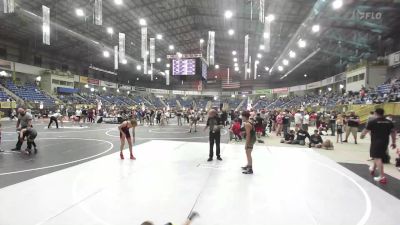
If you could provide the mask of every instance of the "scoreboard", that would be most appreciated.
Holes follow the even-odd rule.
[[[172,62],[172,75],[177,76],[182,76],[187,75],[192,76],[196,75],[196,59],[173,59]]]

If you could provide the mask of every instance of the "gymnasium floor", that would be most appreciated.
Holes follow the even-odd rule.
[[[332,160],[319,151],[300,147],[257,144],[254,151],[254,166],[255,174],[251,176],[241,174],[240,168],[245,162],[242,143],[228,144],[228,135],[224,132],[222,148],[223,161],[206,162],[208,154],[207,132],[201,132],[204,125],[198,129],[198,133],[188,134],[187,126],[179,127],[172,125],[164,128],[154,127],[139,127],[136,132],[137,140],[134,149],[137,161],[119,160],[118,149],[118,133],[115,125],[95,124],[82,128],[67,123],[63,129],[46,129],[44,122],[33,125],[39,130],[38,142],[39,154],[32,156],[10,152],[0,153],[0,225],[16,224],[20,225],[43,224],[49,225],[92,224],[139,224],[146,220],[151,220],[157,224],[172,222],[178,224],[183,221],[192,209],[199,212],[201,216],[194,224],[220,225],[289,224],[358,224],[374,224],[397,225],[400,202],[398,198]],[[7,150],[15,146],[16,138],[14,123],[3,123],[2,148]]]

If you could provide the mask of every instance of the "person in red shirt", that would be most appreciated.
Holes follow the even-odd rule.
[[[231,137],[230,140],[232,140],[234,138],[236,141],[238,137],[240,141],[241,139],[242,141],[241,130],[241,125],[238,119],[235,119],[233,124],[230,130]]]

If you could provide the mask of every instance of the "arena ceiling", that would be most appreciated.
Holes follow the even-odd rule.
[[[264,41],[264,25],[258,20],[259,0],[123,0],[121,5],[115,4],[115,0],[103,0],[103,26],[93,24],[93,0],[15,0],[18,6],[15,15],[1,14],[0,35],[17,43],[30,43],[30,48],[46,51],[56,56],[61,55],[81,62],[88,65],[92,64],[108,70],[113,70],[113,58],[103,58],[103,49],[110,49],[119,42],[117,32],[124,32],[127,36],[126,49],[129,56],[127,64],[122,66],[118,72],[121,79],[136,82],[136,77],[140,77],[142,82],[148,82],[148,77],[135,70],[140,61],[140,48],[141,44],[139,19],[145,19],[149,28],[149,36],[154,37],[158,34],[162,34],[164,38],[156,43],[156,56],[162,60],[154,65],[158,70],[163,71],[167,62],[166,55],[177,52],[188,53],[197,53],[201,51],[200,39],[207,41],[209,30],[216,31],[215,61],[221,68],[228,67],[233,68],[233,58],[232,51],[236,51],[240,69],[235,75],[236,79],[243,79],[244,69],[243,58],[245,34],[250,34],[250,55],[255,59],[261,54],[257,78],[254,83],[259,85],[280,86],[302,83],[312,80],[317,80],[341,71],[350,63],[356,63],[363,59],[374,60],[392,50],[399,39],[400,19],[400,0],[343,0],[342,8],[334,9],[331,4],[336,0],[265,0],[265,16],[274,15],[274,19],[271,23],[270,44],[270,51],[259,50]],[[42,36],[41,25],[41,5],[47,5],[51,10],[51,46],[41,45]],[[300,48],[297,44],[300,39],[306,41],[306,48]],[[85,16],[79,17],[75,14],[78,8],[83,9]],[[228,19],[224,15],[227,10],[232,11],[232,18]],[[107,27],[113,27],[114,35],[107,34]],[[319,31],[312,32],[313,25],[319,25]],[[297,53],[295,59],[289,56],[290,51]],[[160,75],[158,80],[153,82],[166,83]],[[169,45],[175,45],[174,51],[167,50]],[[233,35],[228,34],[229,29],[235,30]],[[288,65],[283,64],[284,59],[288,59]],[[283,70],[279,71],[278,66],[282,66]],[[202,46],[205,54],[206,47]]]

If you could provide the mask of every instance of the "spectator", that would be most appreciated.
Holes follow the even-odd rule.
[[[321,148],[323,143],[322,137],[320,135],[318,130],[314,130],[314,134],[312,136],[311,134],[309,146],[310,148],[312,147]]]
[[[292,144],[296,144],[303,145],[304,147],[305,143],[305,139],[307,138],[310,139],[310,136],[308,132],[304,130],[303,130],[302,126],[299,131],[297,133],[296,141],[295,139],[292,143]]]
[[[346,137],[344,141],[342,141],[348,143],[348,138],[351,132],[355,141],[355,144],[357,144],[357,136],[358,128],[360,123],[360,119],[359,118],[355,113],[354,111],[351,111],[349,116],[346,119],[347,126],[346,131]]]

